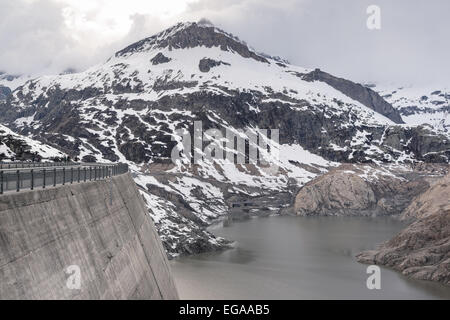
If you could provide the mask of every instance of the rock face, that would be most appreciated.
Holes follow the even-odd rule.
[[[6,100],[11,94],[11,89],[7,87],[1,86],[0,84],[0,100]]]
[[[450,286],[450,202],[449,198],[450,188],[450,175],[448,175],[424,193],[416,198],[402,216],[410,218],[415,217],[417,220],[395,237],[376,250],[364,252],[357,256],[358,261],[364,263],[385,265],[401,272],[406,275],[415,279],[437,281]]]
[[[402,216],[402,220],[419,220],[427,217],[437,213],[437,212],[444,211],[450,206],[450,180],[448,175],[446,177],[434,184],[425,192],[419,196],[403,211]]]
[[[160,51],[155,57],[151,59],[152,64],[155,65],[166,63],[171,61],[171,59],[165,56]]]
[[[113,178],[109,181],[99,181],[63,186],[56,188],[0,196],[0,299],[84,299],[88,300],[105,299],[177,299],[178,295],[172,277],[166,256],[155,228],[150,218],[145,204],[134,182],[127,173]],[[80,288],[69,288],[66,283],[73,283],[69,278],[75,271],[66,271],[71,266],[77,266],[81,277]]]
[[[408,205],[414,197],[425,191],[429,186],[428,182],[419,176],[408,177],[402,168],[396,169],[365,165],[347,165],[334,169],[305,185],[297,195],[294,208],[295,214],[303,216],[317,215],[334,216],[376,216],[400,214]]]
[[[208,72],[212,69],[210,68],[216,67],[222,65],[226,65],[230,66],[230,64],[222,61],[218,61],[211,59],[207,58],[203,58],[205,59],[200,60],[199,67],[200,71],[203,72]]]
[[[345,79],[339,78],[317,69],[303,76],[303,79],[309,81],[319,81],[324,82],[355,100],[360,102],[364,105],[384,115],[396,123],[404,123],[398,110],[394,108],[376,92],[364,86]]]

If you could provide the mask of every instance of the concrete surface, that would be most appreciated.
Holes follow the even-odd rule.
[[[107,180],[68,185],[50,189],[25,192],[0,196],[0,299],[177,299],[178,295],[163,247],[135,184],[128,173]],[[67,274],[67,267],[79,266],[81,280],[79,289],[69,285],[77,274]]]

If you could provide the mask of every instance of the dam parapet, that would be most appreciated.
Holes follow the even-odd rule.
[[[0,195],[6,192],[11,191],[19,192],[25,190],[33,190],[39,188],[43,189],[60,185],[79,183],[90,181],[96,181],[122,174],[128,172],[128,165],[123,163],[111,164],[89,163],[35,163],[31,162],[25,163],[4,163],[0,162]]]

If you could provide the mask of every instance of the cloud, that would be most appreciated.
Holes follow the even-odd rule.
[[[256,48],[271,54],[285,57],[295,64],[308,67],[319,67],[335,74],[360,81],[405,82],[416,82],[449,81],[450,61],[447,57],[450,47],[450,43],[447,39],[450,28],[450,20],[447,16],[450,11],[450,2],[445,0],[426,1],[388,0],[297,0],[270,1],[266,0],[203,0],[189,6],[186,16],[192,17],[205,17],[229,31],[238,35]],[[378,31],[368,30],[366,26],[367,15],[366,8],[374,3],[381,8],[382,29]]]
[[[166,7],[160,6],[158,10],[151,10],[151,2],[145,1],[147,10],[140,10],[140,6],[129,8],[133,3],[145,3],[137,0],[119,1],[94,0],[71,2],[64,0],[0,0],[0,70],[12,74],[28,74],[37,75],[58,73],[69,68],[83,70],[95,64],[103,62],[117,51],[133,42],[149,36],[169,26],[169,20],[164,24],[158,17],[147,12],[158,12],[167,19],[170,15],[164,11]],[[176,0],[181,4],[184,0]],[[141,11],[145,13],[135,13]]]
[[[313,0],[176,0],[167,2],[131,0],[81,0],[77,1],[61,0],[0,0],[0,69],[15,73],[57,72],[69,67],[83,69],[105,60],[116,51],[136,41],[153,34],[179,21],[198,21],[203,16],[225,30],[238,36],[259,51],[281,56],[300,66],[317,67],[334,74],[359,81],[400,82],[404,83],[446,81],[450,72],[450,59],[447,59],[450,43],[447,39],[450,22],[447,15],[450,10],[450,3],[446,0],[436,0],[432,2],[400,0]],[[366,26],[366,9],[371,3],[381,7],[381,31],[368,30]]]
[[[53,64],[54,53],[71,46],[70,39],[64,35],[64,22],[58,14],[59,8],[53,4],[45,0],[33,2],[20,0],[18,1],[0,1],[0,66],[0,70],[13,71],[20,73],[32,71],[37,71],[44,66],[48,67]]]

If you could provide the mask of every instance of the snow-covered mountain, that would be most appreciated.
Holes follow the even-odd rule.
[[[68,156],[57,149],[35,140],[16,134],[8,128],[0,124],[0,161],[10,161],[19,160],[24,161],[28,160],[33,161],[52,160],[61,159]]]
[[[399,111],[405,123],[412,125],[417,125],[428,124],[437,131],[445,134],[450,135],[450,86],[423,86],[418,85],[400,86],[377,85],[372,88],[376,91],[395,108]]]
[[[158,34],[133,44],[117,53],[104,63],[79,73],[43,77],[29,81],[12,92],[8,99],[0,103],[0,120],[19,133],[58,147],[63,152],[84,161],[120,161],[129,163],[136,181],[140,186],[167,250],[172,256],[188,252],[198,252],[222,247],[227,242],[211,235],[203,228],[228,213],[231,204],[249,198],[274,213],[280,212],[299,187],[341,162],[390,162],[400,164],[414,161],[447,162],[450,156],[450,139],[424,127],[404,124],[399,112],[374,91],[362,85],[336,77],[319,70],[309,70],[253,50],[237,38],[209,24],[181,23]],[[226,128],[237,134],[238,130],[279,129],[279,144],[271,144],[271,150],[279,150],[279,159],[275,160],[280,169],[271,173],[262,166],[251,164],[235,164],[224,160],[204,161],[194,165],[186,162],[171,163],[173,147],[182,147],[177,128],[193,133],[194,121],[202,121],[204,131],[215,128],[224,132]]]
[[[4,72],[0,71],[0,101],[5,100],[11,95],[12,91],[26,83],[29,80],[33,78],[31,76],[23,75],[11,75]]]
[[[0,86],[9,88],[10,90],[14,90],[22,85],[27,81],[31,79],[32,79],[32,77],[28,75],[11,75],[4,72],[0,71]]]

